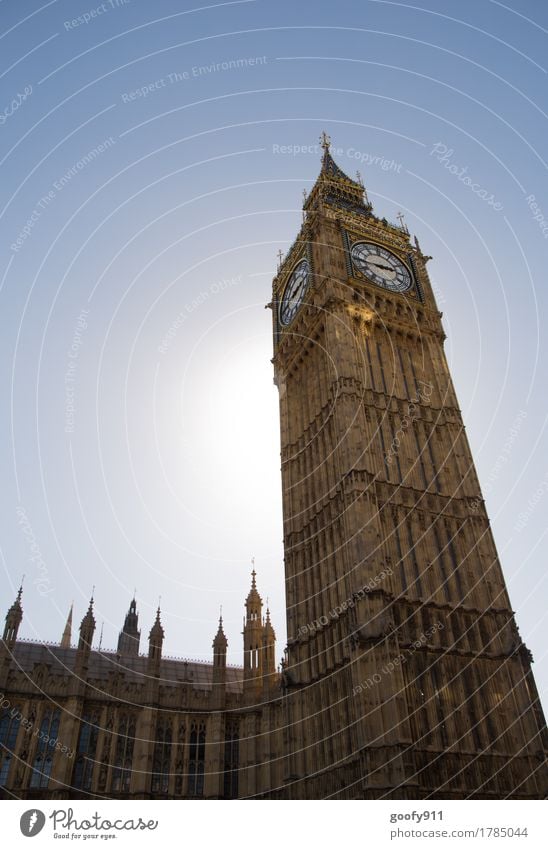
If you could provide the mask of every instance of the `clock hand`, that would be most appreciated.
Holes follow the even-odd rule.
[[[377,261],[369,259],[368,262],[371,266],[372,265],[377,268],[384,270],[392,271],[394,269],[390,266],[388,266],[381,263]]]

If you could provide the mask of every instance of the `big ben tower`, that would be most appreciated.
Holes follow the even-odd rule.
[[[280,401],[288,649],[283,672],[287,763],[284,787],[291,798],[542,798],[546,787],[544,720],[531,669],[531,657],[517,630],[444,351],[444,332],[419,243],[411,244],[406,228],[376,217],[361,183],[346,176],[333,159],[324,133],[321,173],[304,204],[304,225],[273,281],[274,366]]]

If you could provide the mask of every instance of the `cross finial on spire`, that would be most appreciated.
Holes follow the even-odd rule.
[[[278,270],[281,268],[283,256],[283,252],[280,248],[277,253],[278,261]]]
[[[400,224],[401,229],[405,231],[406,232],[408,232],[407,225],[406,227],[404,216],[401,212],[398,212],[397,216],[396,216]]]
[[[331,143],[331,139],[329,135],[323,130],[320,137],[320,144],[325,152],[329,152],[330,147]]]

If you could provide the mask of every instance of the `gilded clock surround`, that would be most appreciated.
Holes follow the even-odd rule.
[[[365,242],[358,240],[351,245],[350,253],[353,270],[358,272],[354,276],[358,279],[364,278],[389,291],[402,293],[411,290],[414,285],[413,274],[411,270],[401,258],[392,252],[388,251],[383,245],[377,242]],[[398,281],[400,285],[394,285],[394,280]],[[367,259],[368,254],[372,259]]]

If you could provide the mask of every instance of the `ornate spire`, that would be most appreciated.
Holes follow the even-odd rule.
[[[140,633],[138,626],[138,615],[136,609],[136,600],[134,595],[129,607],[128,613],[126,615],[123,628],[119,635],[117,652],[121,656],[133,656],[137,657],[139,653]]]
[[[162,653],[162,648],[164,637],[164,630],[161,623],[160,616],[160,605],[157,609],[156,619],[149,634],[148,668],[151,673],[158,677],[160,673],[160,665]]]
[[[258,592],[256,584],[256,571],[254,567],[255,563],[255,559],[253,557],[251,563],[252,561],[253,568],[251,574],[251,588],[248,594],[246,601],[246,605],[248,608],[248,614],[249,612],[249,607],[252,606],[255,608],[258,607],[262,607],[262,600]]]
[[[15,600],[9,609],[6,616],[3,637],[3,641],[12,648],[16,641],[19,627],[23,617],[23,612],[21,602],[22,598],[23,578]]]
[[[226,693],[226,674],[227,652],[228,641],[223,629],[222,606],[221,608],[218,629],[212,644],[213,648],[213,672],[212,677],[214,705],[218,708],[224,707]]]
[[[304,201],[303,209],[307,211],[317,208],[320,204],[324,203],[364,214],[369,212],[371,208],[360,175],[355,179],[350,178],[337,164],[331,154],[331,139],[324,131],[320,138],[320,144],[323,150],[321,171],[313,188]]]
[[[224,632],[223,626],[223,622],[222,611],[219,618],[218,629],[213,642],[213,646],[214,648],[228,645],[228,641]]]
[[[93,613],[93,609],[94,601],[93,590],[90,599],[88,609],[84,618],[82,621],[82,624],[87,621],[88,622],[92,622],[95,626],[95,621]]]
[[[262,644],[262,663],[264,678],[263,685],[266,692],[273,685],[276,666],[275,657],[275,649],[276,635],[270,619],[270,611],[267,603],[266,617],[264,621],[261,644]]]
[[[79,651],[85,650],[90,651],[96,624],[93,612],[93,608],[94,600],[92,591],[88,609],[81,623],[79,631],[79,642],[78,647]]]
[[[253,556],[251,559],[252,570],[251,573],[251,587],[246,600],[246,605],[248,608],[248,614],[249,612],[249,606],[251,605],[255,607],[259,606],[262,607],[262,600],[257,590],[256,580],[255,559]]]
[[[266,612],[266,616],[264,626],[265,631],[273,632],[274,630],[271,622],[270,615],[270,611],[268,607],[267,606]]]
[[[71,644],[72,627],[73,611],[73,604],[72,602],[69,611],[64,629],[60,645],[61,648],[70,648]]]
[[[149,642],[154,641],[156,644],[158,641],[162,642],[165,636],[160,617],[160,606],[158,606],[157,611],[156,618],[149,635]]]
[[[320,136],[320,144],[324,150],[324,154],[329,153],[331,144],[331,139],[329,135],[323,130]]]

